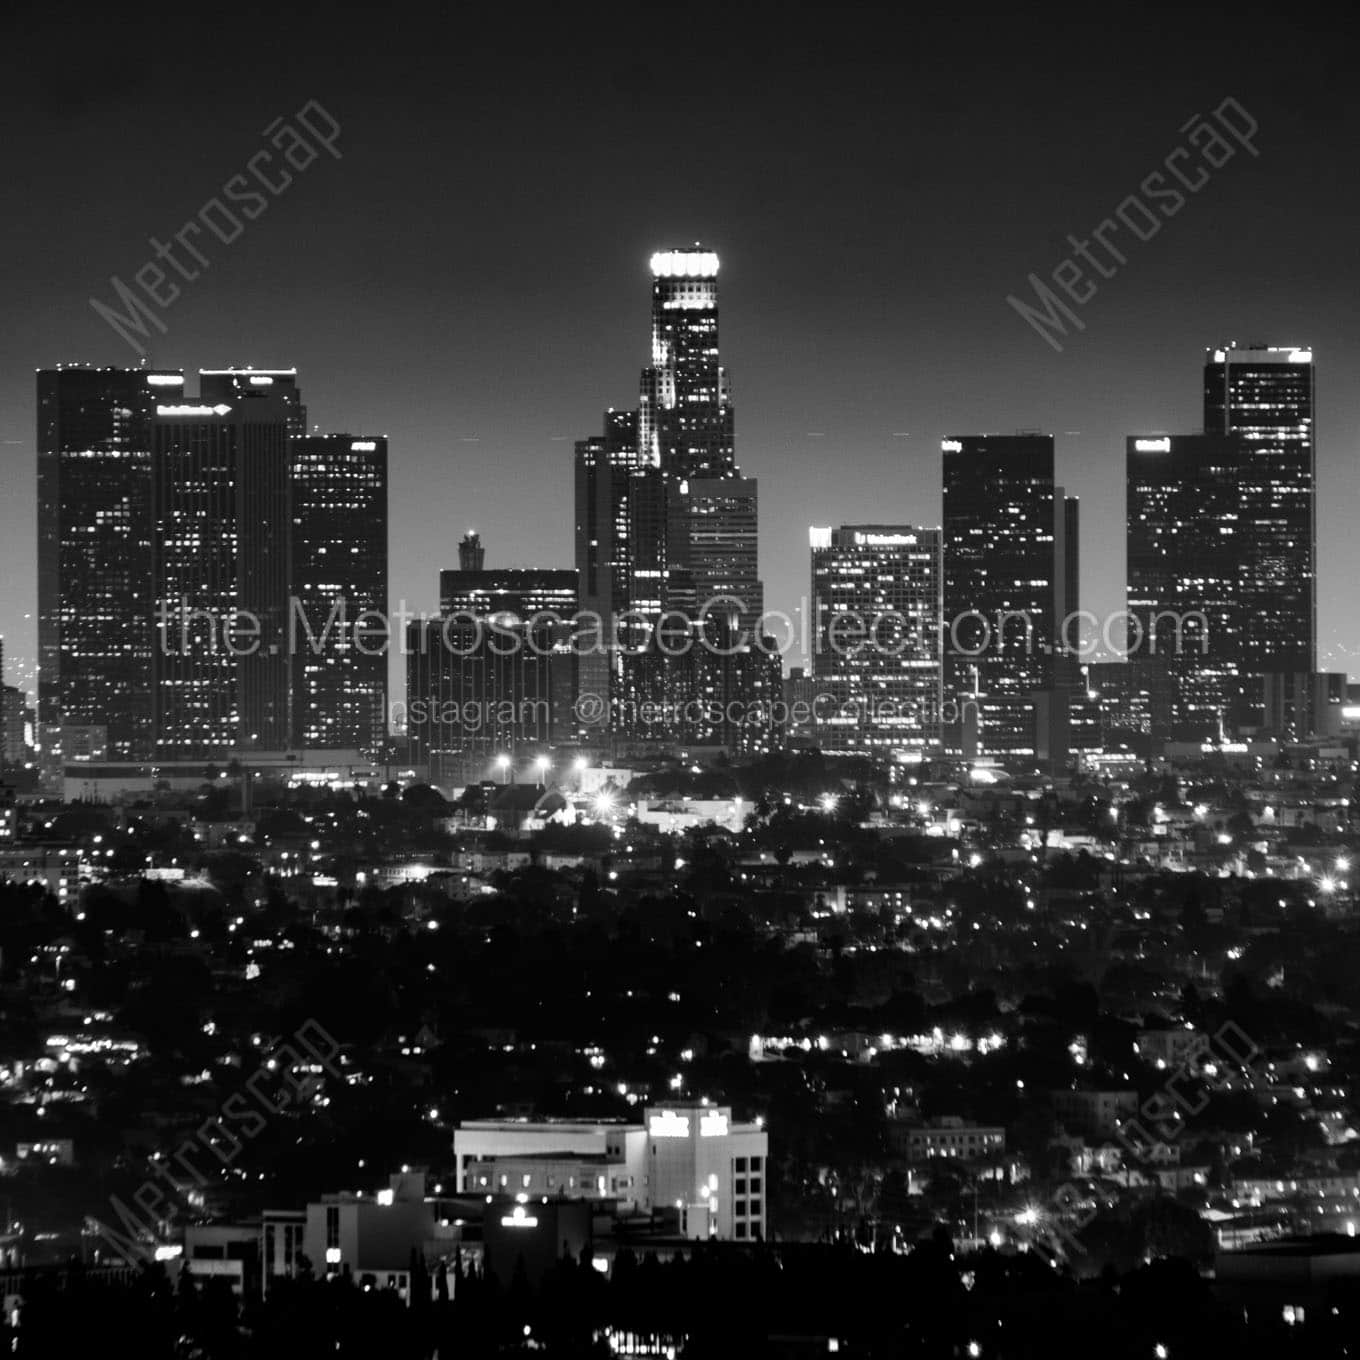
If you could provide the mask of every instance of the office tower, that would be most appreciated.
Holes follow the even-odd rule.
[[[19,764],[24,760],[26,750],[25,727],[25,697],[23,691],[14,686],[3,684],[0,688],[0,756],[6,764]]]
[[[1239,438],[1218,435],[1134,436],[1127,440],[1127,493],[1129,657],[1162,668],[1171,678],[1174,697],[1172,736],[1185,739],[1218,739],[1223,735],[1240,703],[1247,663],[1243,632],[1250,625],[1243,593],[1243,564],[1255,552],[1252,540],[1258,526],[1244,513],[1251,493],[1243,494],[1241,481],[1252,476],[1253,451]]]
[[[69,746],[101,745],[114,759],[144,759],[152,754],[151,421],[156,403],[178,400],[185,380],[180,372],[75,366],[37,372],[38,615],[39,672],[37,706],[44,783],[52,789],[60,778],[65,730]]]
[[[259,369],[245,368],[199,369],[199,398],[204,404],[215,405],[222,403],[230,404],[242,398],[268,393],[276,397],[285,409],[288,436],[298,438],[307,434],[307,412],[302,400],[296,369]]]
[[[674,611],[667,614],[640,650],[623,654],[619,728],[632,742],[688,751],[699,747],[749,754],[769,749],[784,737],[782,664],[776,649],[745,642],[738,612],[714,605],[702,620]]]
[[[439,579],[441,616],[461,615],[479,619],[492,619],[503,614],[512,615],[516,620],[571,624],[576,612],[579,594],[579,574],[573,569],[505,568],[483,568],[441,571]]]
[[[580,693],[603,701],[599,718],[589,726],[608,727],[609,705],[618,699],[621,647],[646,642],[645,617],[659,614],[666,578],[664,532],[664,486],[658,468],[641,468],[638,445],[638,412],[609,410],[604,417],[604,434],[576,442],[575,451],[575,554],[580,586]]]
[[[1098,709],[1102,745],[1108,750],[1126,747],[1147,755],[1153,748],[1137,739],[1146,738],[1148,743],[1159,743],[1171,739],[1176,709],[1176,687],[1170,671],[1156,660],[1145,658],[1117,661],[1093,662],[1083,667],[1088,692]]]
[[[459,569],[464,572],[483,570],[485,558],[485,550],[481,543],[479,533],[470,530],[459,543]]]
[[[644,461],[660,467],[670,477],[732,476],[735,470],[733,414],[727,376],[719,361],[718,256],[696,244],[694,248],[662,251],[652,255],[652,362],[643,372],[639,408],[639,432]]]
[[[428,766],[435,781],[458,783],[489,777],[496,756],[514,756],[525,747],[574,740],[577,734],[577,655],[573,640],[579,600],[579,573],[570,569],[486,568],[480,539],[465,542],[460,564],[473,560],[483,565],[440,572],[440,617],[415,621],[408,631],[408,730],[413,760]]]
[[[563,731],[562,702],[572,703],[570,659],[558,650],[562,640],[552,624],[533,623],[505,613],[493,621],[460,613],[414,621],[407,627],[407,730],[412,762],[426,767],[433,782],[458,785],[495,777],[498,757],[516,758],[526,747],[537,749],[575,734]]]
[[[387,735],[388,483],[386,437],[331,434],[296,437],[289,440],[292,531],[291,544],[290,654],[292,662],[292,730],[294,745],[375,752]]]
[[[826,749],[872,751],[883,754],[923,750],[939,741],[942,698],[941,629],[943,575],[941,531],[889,525],[850,525],[837,528],[813,528],[808,532],[811,550],[811,597],[814,613],[813,672],[818,695],[817,733]]]
[[[1241,666],[1244,677],[1274,672],[1309,673],[1316,671],[1315,380],[1312,352],[1305,348],[1230,345],[1206,352],[1204,375],[1204,427],[1206,434],[1238,437],[1248,453],[1239,470],[1242,520],[1253,526],[1240,554]]]
[[[707,603],[729,595],[736,598],[739,630],[755,643],[764,596],[757,569],[758,486],[754,479],[743,479],[734,458],[733,411],[727,374],[719,363],[717,255],[698,247],[659,252],[652,257],[651,364],[643,371],[637,410],[607,413],[603,434],[576,445],[576,538],[584,617],[601,619],[594,635],[582,629],[582,692],[603,696],[610,726],[661,741],[662,724],[632,720],[644,695],[677,695],[685,684],[720,691],[729,681],[701,664],[680,665],[657,644],[652,632],[668,612],[697,620]],[[731,599],[722,601],[707,632],[728,634]],[[764,686],[768,667],[755,665]],[[692,643],[706,634],[690,629]]]
[[[668,527],[669,605],[695,617],[730,605],[747,637],[754,639],[764,612],[763,588],[758,569],[758,483],[753,479],[734,477],[688,477],[672,484],[669,504],[671,515]]]
[[[943,441],[944,570],[944,656],[947,699],[968,695],[968,711],[977,716],[979,750],[994,754],[1030,755],[1035,751],[1031,695],[1055,688],[1055,585],[1061,573],[1057,562],[1053,438],[1042,435],[952,437]]]
[[[219,757],[237,748],[284,750],[290,736],[288,629],[290,542],[288,435],[291,407],[266,384],[241,384],[209,403],[179,401],[156,405],[153,423],[152,492],[152,580],[158,637],[154,653],[155,744],[162,759]]]
[[[1078,498],[1066,495],[1063,487],[1054,487],[1055,572],[1054,627],[1057,652],[1055,658],[1055,681],[1060,688],[1076,688],[1081,684],[1080,661],[1083,641],[1079,615],[1080,607],[1080,503]]]

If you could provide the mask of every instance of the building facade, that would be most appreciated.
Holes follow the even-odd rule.
[[[39,674],[37,704],[38,733],[45,775],[59,781],[64,749],[63,729],[101,729],[103,744],[120,759],[145,759],[153,752],[152,679],[153,662],[151,504],[152,426],[156,404],[180,399],[185,379],[180,371],[73,367],[37,372],[38,621]]]
[[[682,663],[657,642],[662,619],[673,634],[680,619],[695,621],[716,610],[725,619],[734,612],[748,653],[759,647],[764,598],[758,568],[758,485],[742,475],[735,461],[734,418],[728,376],[719,359],[718,256],[699,246],[652,255],[651,361],[642,373],[637,409],[607,412],[603,434],[576,444],[576,548],[584,619],[598,619],[593,636],[583,628],[579,690],[599,718],[585,724],[648,742],[750,744],[751,733],[728,724],[686,722],[713,683],[714,668],[696,660]],[[676,719],[641,722],[638,717],[640,699],[651,716],[673,710]],[[652,696],[681,699],[673,709],[658,708]],[[746,668],[764,675],[767,668],[753,661]]]
[[[976,753],[1022,756],[1035,754],[1031,694],[1054,689],[1057,634],[1055,622],[1062,569],[1057,550],[1057,524],[1066,524],[1065,498],[1054,487],[1054,440],[1045,435],[947,437],[943,442],[944,572],[944,658],[946,697],[970,696],[969,711],[977,715]]]
[[[730,1107],[698,1104],[646,1109],[642,1124],[545,1120],[480,1120],[463,1122],[453,1135],[458,1190],[466,1194],[488,1194],[508,1197],[539,1195],[614,1201],[624,1213],[674,1215],[678,1233],[688,1238],[748,1241],[765,1238],[767,1223],[768,1134],[761,1125],[734,1123]]]
[[[152,529],[152,592],[157,632],[153,666],[155,753],[164,760],[221,756],[238,748],[285,749],[290,737],[288,636],[291,518],[289,511],[289,407],[267,384],[236,386],[230,400],[157,402],[153,414],[151,497]]]
[[[292,663],[292,738],[295,746],[376,752],[387,736],[388,476],[386,437],[333,434],[295,437],[289,440],[292,527],[289,650]]]
[[[941,610],[943,606],[942,538],[939,530],[887,525],[850,525],[809,530],[814,643],[813,674],[818,699],[817,734],[826,749],[886,753],[924,750],[939,744],[943,694]]]
[[[1244,674],[1316,672],[1316,505],[1315,372],[1312,351],[1308,348],[1228,345],[1206,352],[1204,371],[1204,432],[1239,440],[1244,453],[1238,468],[1241,519],[1251,526],[1250,537],[1240,545],[1241,663]]]
[[[1173,693],[1172,736],[1182,740],[1219,739],[1238,716],[1248,664],[1242,636],[1246,625],[1242,587],[1242,567],[1254,526],[1245,515],[1240,484],[1250,461],[1250,451],[1235,437],[1206,435],[1134,436],[1126,440],[1127,492],[1129,658],[1162,669],[1171,679]]]

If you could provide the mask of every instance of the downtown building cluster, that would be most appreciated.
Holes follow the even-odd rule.
[[[1133,743],[1220,742],[1261,732],[1291,737],[1326,732],[1340,720],[1346,678],[1317,673],[1314,368],[1308,349],[1222,346],[1206,354],[1202,431],[1130,435],[1127,444],[1127,607],[1115,621],[1081,610],[1078,501],[1057,480],[1052,435],[959,435],[943,439],[941,526],[883,523],[812,527],[810,591],[803,604],[811,667],[783,679],[790,621],[768,613],[758,563],[759,485],[737,465],[731,381],[719,355],[718,255],[697,245],[651,256],[650,351],[633,408],[608,410],[601,431],[574,446],[574,567],[489,568],[479,535],[465,537],[457,566],[439,573],[439,613],[392,626],[388,612],[386,438],[309,433],[296,370],[201,369],[193,400],[179,370],[62,368],[38,373],[39,678],[34,732],[48,789],[71,764],[149,779],[168,767],[283,753],[334,768],[394,757],[440,786],[468,785],[562,747],[634,758],[674,751],[748,754],[802,744],[909,765],[931,756],[1009,760],[1053,769]],[[386,653],[403,649],[405,701],[388,705]]]
[[[1126,742],[1220,744],[1258,733],[1287,738],[1336,734],[1346,700],[1346,676],[1317,672],[1314,373],[1312,351],[1292,347],[1222,347],[1207,352],[1204,370],[1204,429],[1189,435],[1131,435],[1127,442],[1127,608],[1106,620],[1080,606],[1079,503],[1055,481],[1054,439],[1040,434],[958,436],[942,440],[943,529],[859,524],[810,530],[815,645],[812,676],[793,681],[814,711],[813,726],[829,749],[873,751],[914,760],[929,752],[1019,760],[1061,767],[1074,756]]]
[[[387,438],[310,433],[295,370],[201,369],[197,398],[185,396],[186,377],[178,370],[73,367],[38,372],[38,682],[36,740],[45,783],[57,789],[66,765],[138,774],[231,758],[236,752],[275,752],[315,747],[372,753],[386,736]]]

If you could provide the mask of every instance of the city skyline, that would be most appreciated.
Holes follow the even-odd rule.
[[[1175,51],[1162,52],[1151,21],[1133,18],[1120,57],[1158,47],[1156,88],[1132,85],[1122,108],[1107,107],[1102,82],[1117,60],[1097,45],[1069,67],[1061,90],[1025,90],[1034,113],[1023,135],[997,123],[1006,91],[1022,79],[1007,60],[1014,24],[979,42],[967,59],[997,90],[974,109],[959,107],[947,81],[904,53],[857,57],[894,84],[869,83],[861,108],[836,99],[856,83],[845,36],[827,34],[824,93],[788,122],[805,165],[833,187],[853,170],[868,199],[852,215],[835,194],[808,195],[767,165],[737,81],[708,116],[732,134],[704,158],[676,137],[678,165],[699,175],[701,206],[683,178],[644,159],[634,184],[607,183],[566,149],[636,103],[637,80],[672,81],[660,67],[614,77],[591,110],[569,100],[554,127],[536,117],[564,81],[535,42],[522,70],[545,83],[500,132],[472,123],[502,148],[531,120],[549,166],[544,213],[527,224],[511,161],[478,163],[495,222],[514,215],[515,230],[495,232],[423,176],[392,179],[418,155],[344,62],[318,74],[312,95],[342,123],[344,160],[323,159],[176,301],[150,355],[158,366],[230,361],[297,366],[328,427],[385,431],[392,444],[393,597],[432,609],[431,553],[451,564],[462,531],[479,527],[500,565],[565,566],[572,561],[571,527],[519,492],[529,479],[562,501],[571,495],[571,441],[597,424],[601,407],[630,403],[640,333],[637,300],[653,249],[700,238],[723,256],[725,359],[735,376],[743,469],[764,482],[762,568],[771,607],[786,608],[802,594],[807,525],[877,521],[939,525],[938,440],[955,430],[1045,429],[1056,437],[1057,479],[1084,502],[1085,603],[1102,614],[1121,607],[1123,441],[1131,431],[1194,431],[1203,419],[1183,371],[1204,348],[1230,339],[1313,345],[1320,369],[1320,666],[1345,668],[1360,646],[1347,612],[1345,582],[1355,569],[1346,526],[1360,505],[1350,478],[1360,407],[1346,379],[1360,357],[1353,329],[1331,300],[1350,291],[1338,231],[1352,190],[1305,169],[1349,140],[1351,112],[1328,97],[1315,54],[1285,34],[1266,62],[1234,37],[1221,91],[1204,91],[1202,54],[1224,37],[1191,15]],[[259,129],[287,111],[268,102],[273,53],[223,57],[238,76],[211,130],[182,131],[161,115],[181,77],[119,115],[118,134],[163,147],[181,166],[173,184],[101,195],[98,232],[75,221],[43,239],[43,212],[71,194],[40,147],[10,149],[39,225],[6,256],[14,325],[0,344],[0,568],[15,587],[0,604],[10,661],[34,655],[31,369],[69,359],[120,365],[137,357],[89,306],[167,234],[250,155]],[[1054,354],[1004,303],[1071,233],[1102,217],[1182,138],[1181,124],[1231,94],[1260,123],[1260,158],[1236,158],[1081,311],[1084,328]],[[368,236],[364,200],[394,188],[417,230],[345,288],[342,264]],[[96,114],[112,96],[97,84],[47,135],[47,148],[78,132],[99,148],[115,133]],[[718,84],[754,49],[756,33],[738,24],[701,84]],[[903,130],[900,174],[890,158],[866,181],[875,117]],[[977,190],[924,137],[947,127],[968,154]],[[1309,204],[1310,252],[1281,251],[1302,204]],[[774,54],[801,63],[797,32],[761,33]],[[438,140],[454,115],[429,103],[416,115]],[[566,228],[603,192],[598,232]],[[76,42],[75,69],[95,66],[96,30]],[[770,94],[771,78],[757,65],[746,72],[752,100]],[[465,67],[464,118],[486,79]],[[1081,28],[1057,41],[1055,61],[1082,50]],[[1283,93],[1307,56],[1310,88]],[[32,75],[15,70],[12,97],[31,91]],[[1070,115],[1085,100],[1098,115],[1088,124]],[[1004,232],[991,209],[1008,202]],[[317,248],[296,255],[308,231]]]

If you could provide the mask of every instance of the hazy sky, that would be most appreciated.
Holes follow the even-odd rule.
[[[480,529],[490,565],[572,565],[572,440],[597,431],[604,407],[632,405],[648,350],[648,256],[654,247],[700,240],[721,254],[722,349],[733,380],[739,464],[761,482],[761,555],[770,606],[792,610],[808,587],[807,525],[867,520],[938,524],[941,435],[1039,429],[1057,434],[1059,475],[1082,500],[1083,604],[1103,613],[1123,604],[1123,436],[1199,428],[1202,347],[1224,339],[1310,344],[1318,355],[1320,632],[1323,664],[1345,669],[1360,648],[1351,590],[1360,562],[1357,477],[1356,106],[1348,45],[1339,33],[1288,31],[1286,10],[1111,11],[1099,22],[964,13],[955,23],[910,9],[799,11],[784,5],[747,11],[625,10],[547,20],[395,7],[349,19],[339,7],[212,11],[201,19],[115,10],[76,18],[32,5],[11,12],[0,62],[5,212],[0,217],[0,625],[11,683],[34,650],[34,369],[59,362],[134,363],[138,356],[89,306],[149,260],[148,236],[167,239],[262,148],[266,126],[317,99],[341,124],[339,161],[322,155],[229,245],[207,240],[208,267],[167,310],[151,359],[160,366],[297,366],[312,420],[324,429],[390,435],[393,600],[429,610],[464,529]],[[1123,238],[1127,259],[1080,312],[1086,327],[1055,353],[1004,301],[1057,263],[1186,138],[1181,125],[1230,95],[1259,121],[1259,159],[1240,151],[1146,244]]]

